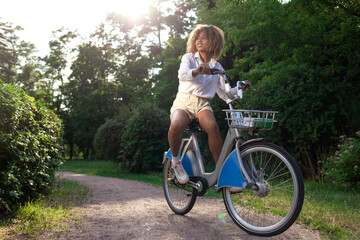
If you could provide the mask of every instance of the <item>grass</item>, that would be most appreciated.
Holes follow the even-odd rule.
[[[0,222],[0,232],[2,239],[16,239],[20,238],[33,239],[38,237],[39,233],[47,231],[51,237],[58,237],[70,231],[69,226],[81,221],[81,219],[76,216],[76,212],[80,210],[74,206],[81,204],[86,201],[89,191],[86,187],[72,181],[58,180],[51,194],[44,198],[33,202],[29,202],[21,206],[10,216],[6,219]]]
[[[344,186],[332,184],[325,184],[307,181],[305,184],[305,199],[301,217],[304,222],[308,222],[314,228],[321,230],[328,238],[345,239],[360,239],[360,192],[344,188]]]
[[[162,185],[162,173],[142,174],[136,174],[125,172],[121,172],[115,163],[111,161],[93,160],[66,160],[64,164],[61,166],[60,170],[63,172],[71,172],[83,174],[100,176],[107,177],[111,177],[115,178],[133,180],[145,182],[157,185]]]
[[[313,229],[319,230],[322,234],[322,238],[327,239],[359,239],[360,235],[360,192],[346,189],[341,186],[333,184],[326,184],[307,181],[305,184],[305,196],[304,205],[298,221]],[[114,162],[106,161],[72,160],[66,162],[60,170],[85,174],[134,180],[146,182],[158,185],[162,184],[162,173],[146,174],[135,174],[120,172]],[[223,197],[213,189],[209,189],[205,196],[220,198]]]

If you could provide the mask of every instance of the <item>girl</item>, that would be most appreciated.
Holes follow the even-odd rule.
[[[168,138],[172,155],[172,167],[180,184],[185,184],[189,181],[189,177],[182,165],[178,155],[182,139],[182,133],[193,118],[198,118],[200,126],[208,135],[208,144],[216,164],[222,148],[222,140],[220,132],[211,107],[208,100],[214,97],[215,91],[221,99],[226,101],[228,97],[225,91],[223,78],[219,75],[211,75],[211,68],[223,69],[221,65],[217,60],[221,54],[224,44],[224,32],[219,28],[212,25],[197,25],[190,34],[187,43],[187,53],[183,55],[180,67],[178,73],[179,83],[178,92],[171,108],[171,123],[168,134]]]

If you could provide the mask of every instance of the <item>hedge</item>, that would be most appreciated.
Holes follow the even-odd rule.
[[[20,88],[10,84],[4,84],[0,79],[0,214],[6,212],[10,212],[22,203],[35,199],[48,192],[55,179],[55,172],[62,161],[60,157],[61,151],[60,137],[61,131],[61,123],[58,117],[54,113],[35,102],[33,98],[29,96]]]
[[[125,130],[122,136],[120,146],[120,151],[118,156],[119,166],[123,169],[129,170],[131,172],[144,173],[148,173],[160,171],[162,167],[162,161],[163,153],[169,148],[167,136],[170,121],[169,114],[163,110],[152,104],[146,102],[146,104],[139,106],[132,114],[126,124]]]

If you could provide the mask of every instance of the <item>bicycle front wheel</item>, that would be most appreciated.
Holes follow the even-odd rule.
[[[187,213],[191,210],[194,205],[197,196],[194,192],[193,188],[188,186],[182,185],[179,184],[175,176],[175,173],[172,168],[170,159],[166,159],[164,163],[163,172],[163,188],[166,200],[170,208],[177,214],[183,215]]]
[[[240,152],[244,164],[247,171],[251,178],[255,181],[258,187],[257,191],[246,187],[241,193],[231,195],[230,188],[222,188],[224,202],[228,212],[239,227],[250,234],[261,236],[273,236],[281,233],[288,229],[294,222],[297,218],[302,208],[304,197],[304,188],[302,175],[298,166],[290,154],[278,146],[267,142],[252,142],[241,147]]]

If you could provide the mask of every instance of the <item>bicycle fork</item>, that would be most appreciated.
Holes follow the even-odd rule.
[[[250,154],[250,158],[248,164],[248,169],[246,169],[246,167],[240,153],[240,140],[237,140],[236,143],[235,147],[238,161],[241,172],[242,173],[244,178],[247,183],[247,188],[250,188],[256,191],[260,190],[259,189],[259,187],[257,183],[256,184],[256,180],[251,177],[250,178],[249,172],[253,172],[253,173],[257,174],[257,171],[253,163],[252,157]],[[248,142],[244,143],[245,144]]]

